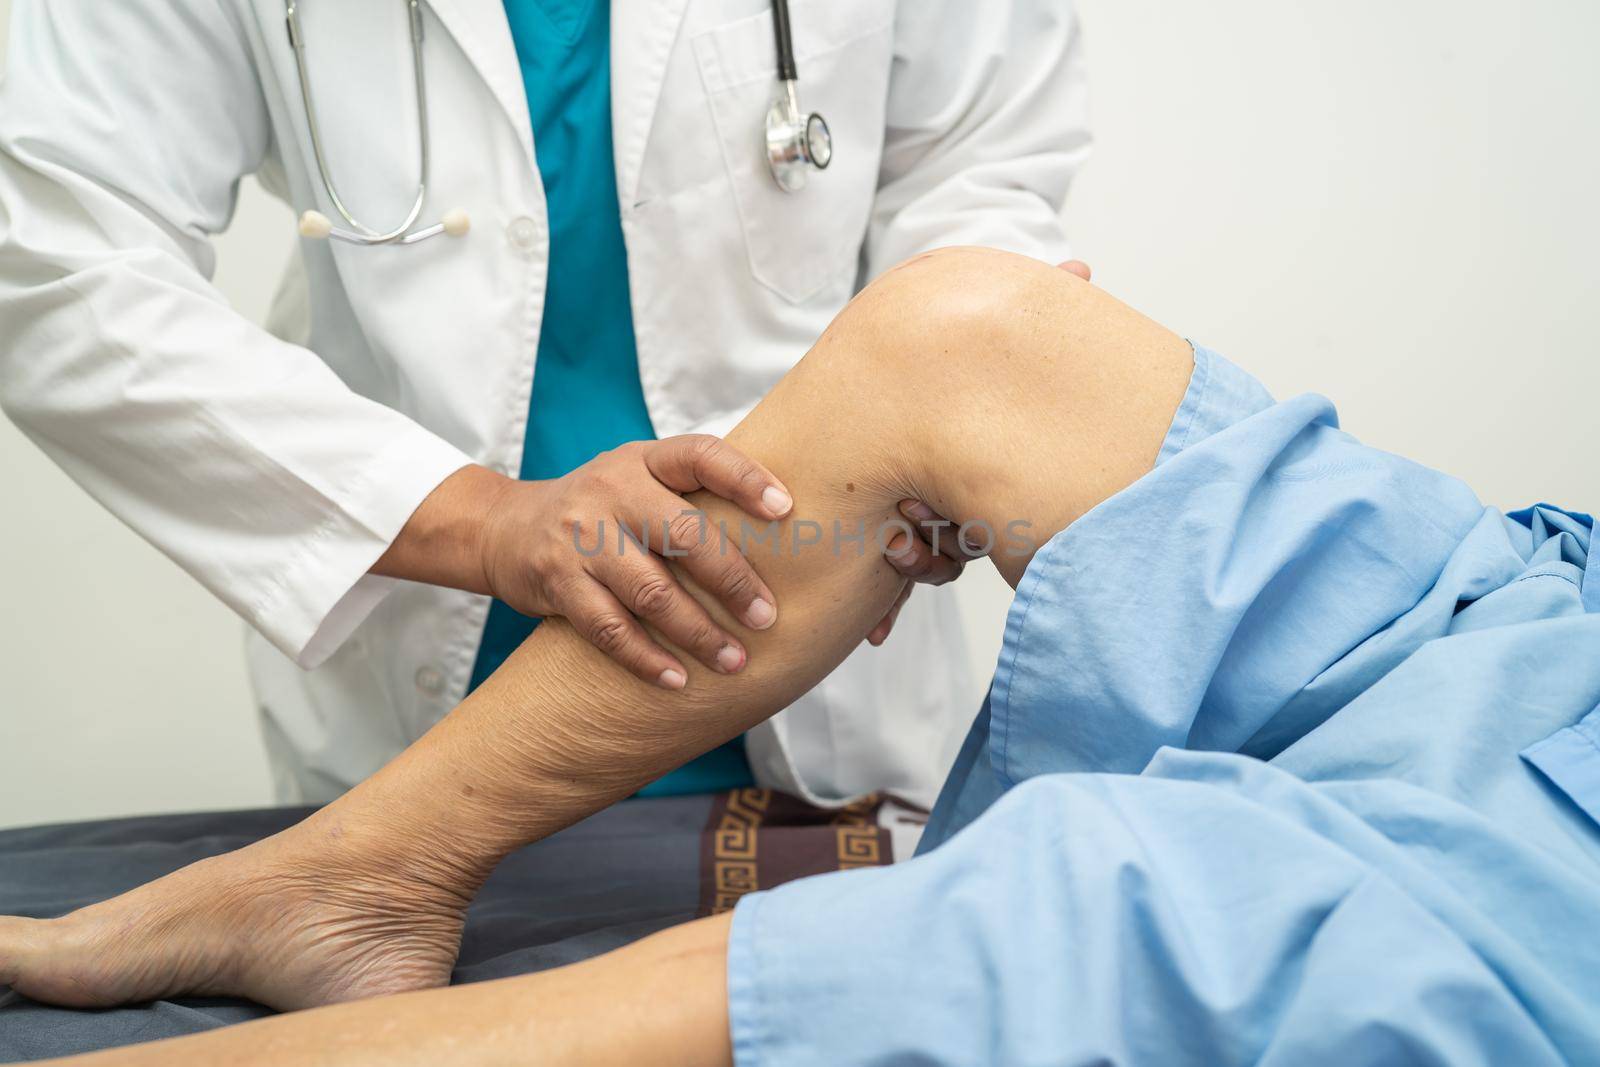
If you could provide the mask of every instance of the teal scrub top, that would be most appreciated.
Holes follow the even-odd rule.
[[[505,8],[522,71],[550,227],[548,282],[520,475],[523,480],[556,479],[619,444],[655,436],[641,386],[631,314],[626,250],[621,229],[611,136],[609,34],[609,5],[598,0],[505,0]],[[741,737],[691,762],[641,790],[643,795],[669,795],[717,791],[754,784]],[[497,600],[492,602],[470,686],[476,689],[539,624]]]

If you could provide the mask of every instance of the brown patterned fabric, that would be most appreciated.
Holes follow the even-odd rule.
[[[700,916],[731,910],[742,895],[818,873],[891,864],[894,858],[889,831],[878,825],[878,813],[885,800],[881,794],[871,794],[841,808],[821,809],[788,794],[761,788],[736,789],[714,798],[702,838]]]

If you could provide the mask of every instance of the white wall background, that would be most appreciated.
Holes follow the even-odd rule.
[[[1218,0],[1204,5],[1152,0],[1081,0],[1100,147],[1069,203],[1070,230],[1101,284],[1164,322],[1246,364],[1281,394],[1314,388],[1338,399],[1346,426],[1373,443],[1466,477],[1488,502],[1513,507],[1539,499],[1600,506],[1592,411],[1600,390],[1600,267],[1600,63],[1600,5],[1591,0],[1350,0]],[[269,802],[268,784],[241,660],[241,624],[174,566],[103,512],[4,420],[0,424],[0,819],[0,825]],[[260,319],[292,243],[291,214],[248,184],[234,228],[222,240],[218,284],[244,314]],[[1008,590],[989,572],[963,583],[976,667],[992,667]]]

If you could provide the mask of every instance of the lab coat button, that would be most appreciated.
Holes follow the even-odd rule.
[[[513,248],[524,254],[530,254],[535,251],[539,244],[540,232],[537,222],[529,217],[519,217],[509,224],[507,231],[508,239]]]
[[[441,671],[431,666],[425,666],[418,669],[415,674],[414,679],[417,689],[429,697],[437,697],[442,694],[445,684],[445,680]]]

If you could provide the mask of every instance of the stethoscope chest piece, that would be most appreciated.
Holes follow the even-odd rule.
[[[832,157],[831,133],[825,120],[818,113],[802,114],[799,109],[793,82],[785,82],[783,90],[771,106],[766,118],[765,139],[768,162],[775,180],[785,191],[794,192],[804,188],[810,168],[827,169]]]
[[[764,130],[767,159],[775,181],[786,192],[796,192],[804,188],[810,169],[825,170],[831,162],[833,151],[830,128],[819,113],[803,113],[799,107],[797,87],[798,76],[794,56],[787,0],[773,0],[772,11],[776,43],[779,90],[767,113]]]

